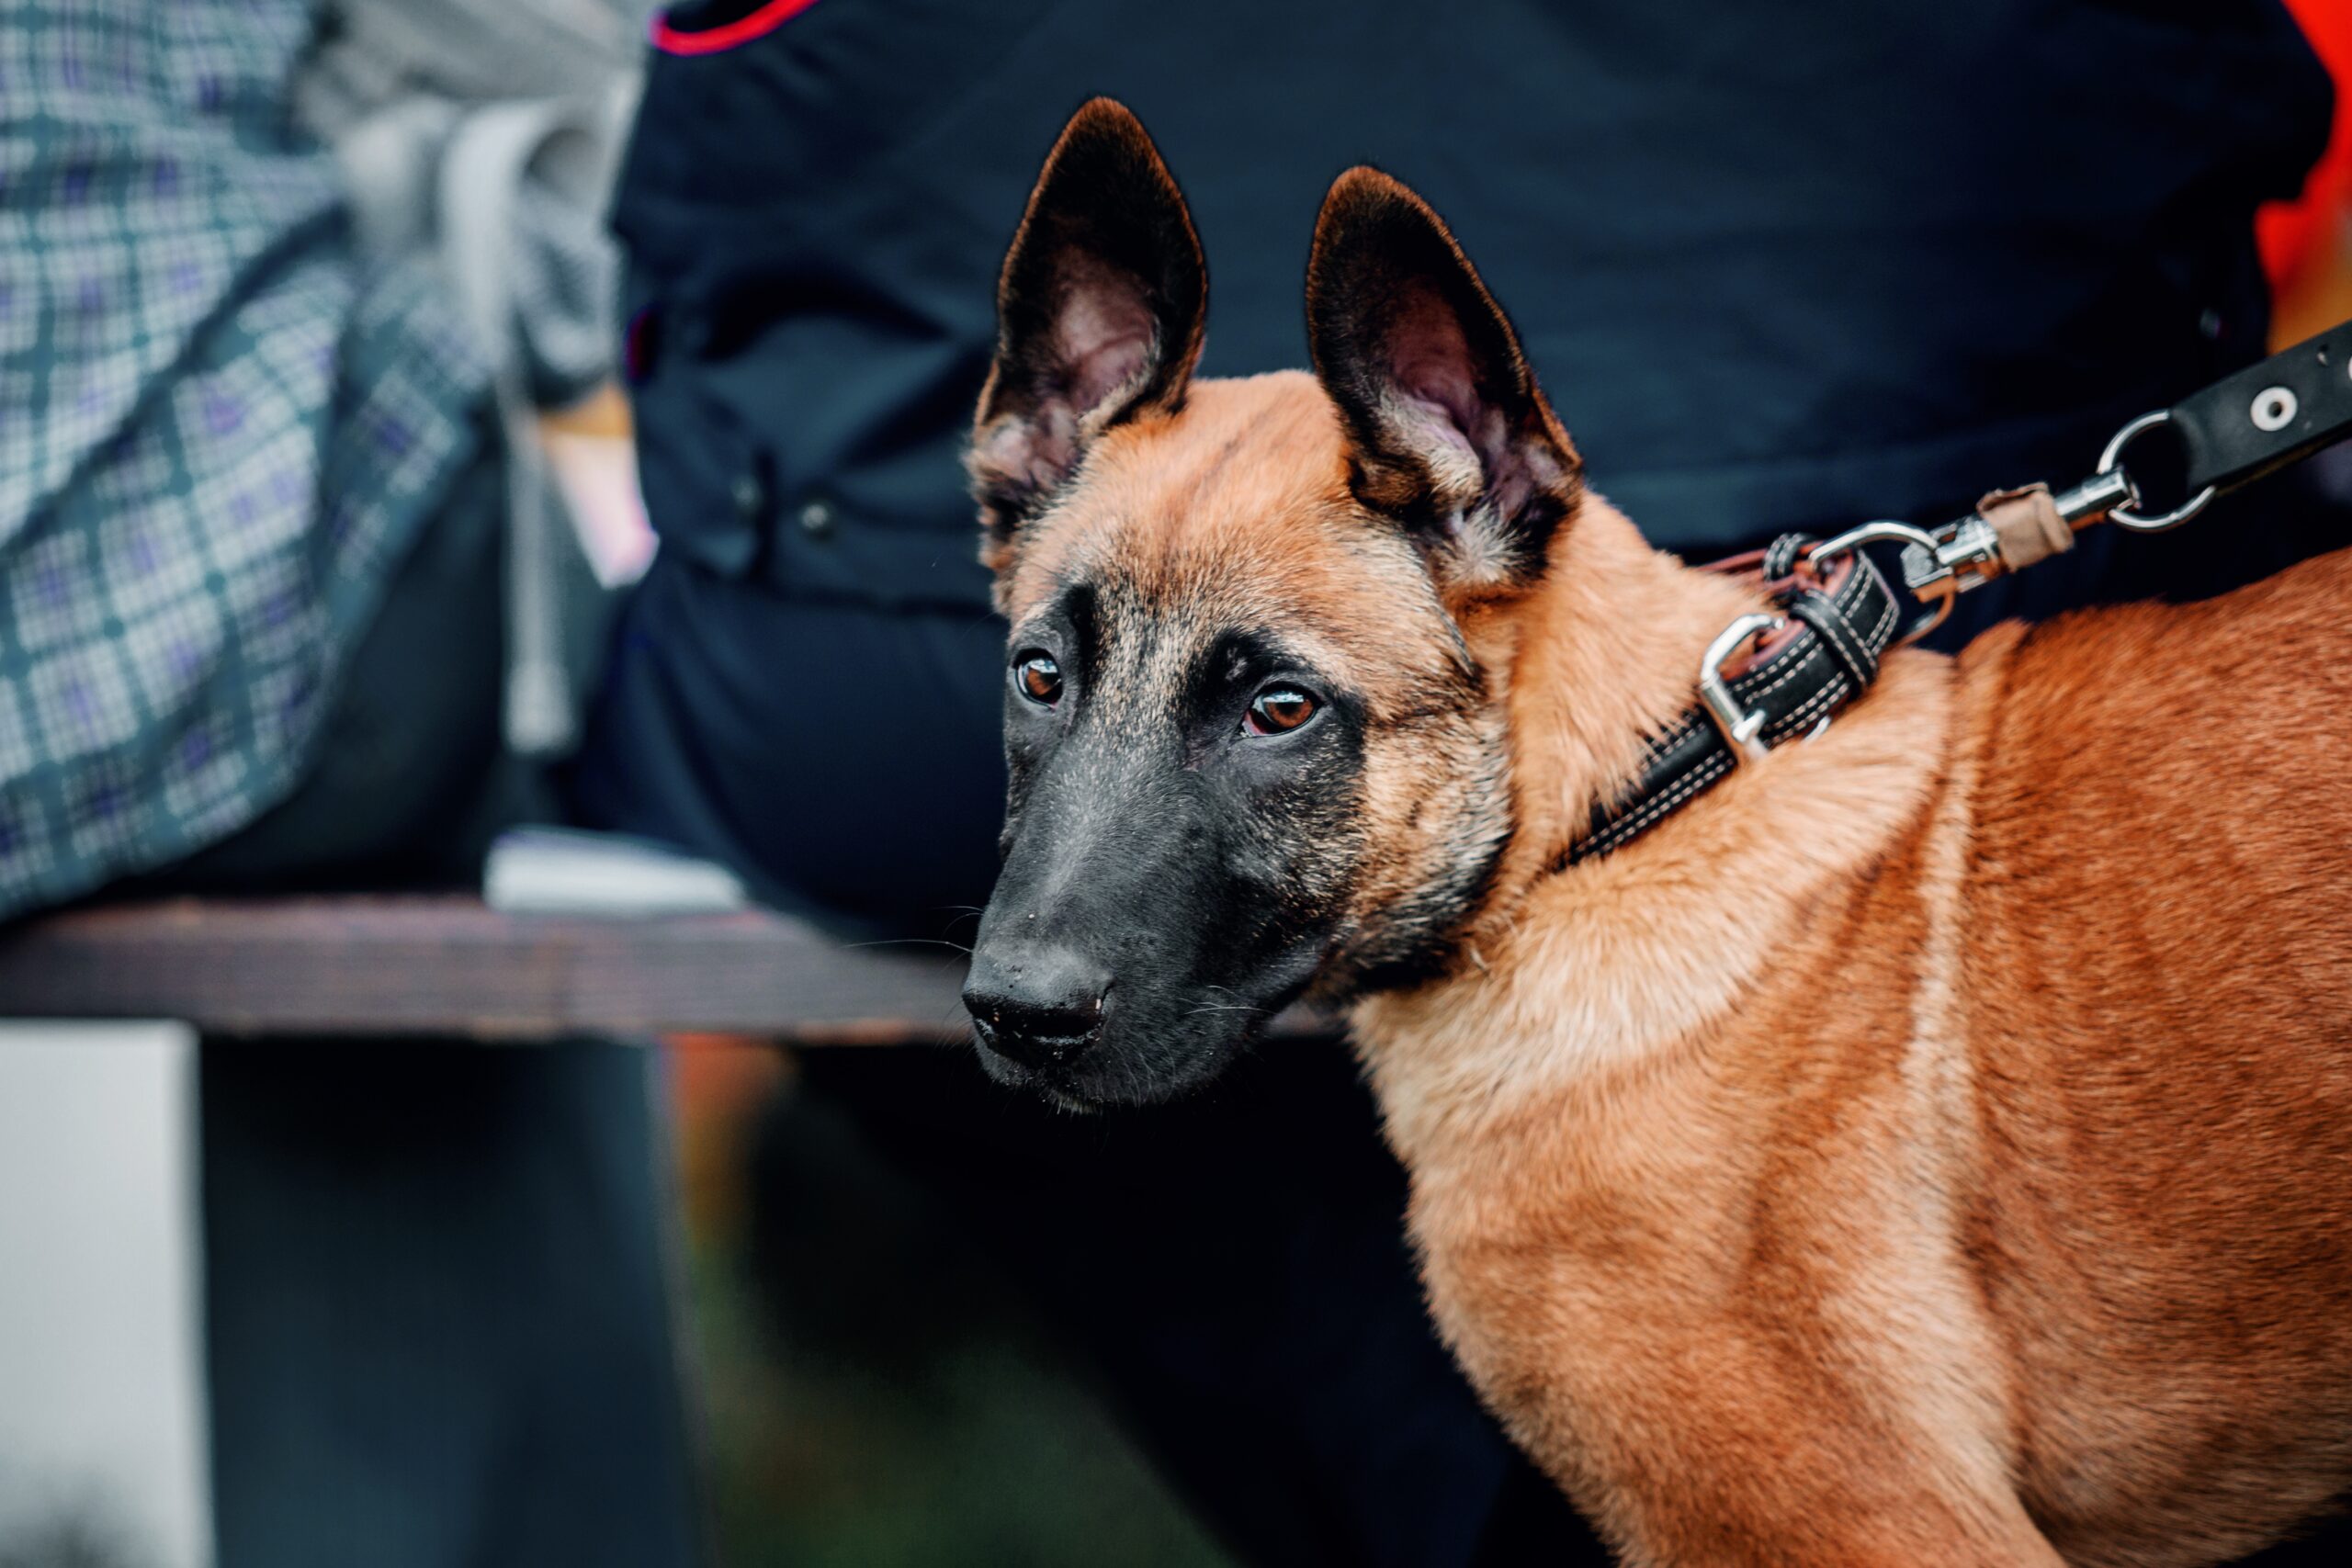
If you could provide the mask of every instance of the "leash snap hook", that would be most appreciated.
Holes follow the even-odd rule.
[[[1893,520],[1877,520],[1861,524],[1815,546],[1806,553],[1805,561],[1819,574],[1829,562],[1872,543],[1898,543],[1924,550],[1932,560],[1942,543],[1936,536],[1915,525]]]
[[[1736,759],[1750,762],[1762,760],[1770,750],[1760,738],[1767,718],[1761,711],[1743,710],[1722,672],[1724,664],[1757,637],[1769,635],[1788,625],[1784,617],[1752,612],[1736,618],[1711,642],[1702,658],[1698,685],[1702,703]]]
[[[2126,423],[2111,437],[2100,456],[2098,480],[2119,475],[2131,505],[2114,505],[2106,510],[2107,520],[2136,532],[2152,533],[2166,531],[2196,517],[2218,493],[2217,487],[2210,483],[2174,509],[2152,517],[2130,510],[2139,502],[2138,489],[2120,461],[2130,444],[2144,432],[2172,422],[2174,415],[2169,408],[2141,415]]]
[[[1865,522],[1815,546],[1807,553],[1806,561],[1818,577],[1831,561],[1872,543],[1900,543],[1905,586],[1928,610],[1896,639],[1906,646],[1939,627],[1951,613],[1961,583],[1958,572],[1973,559],[1972,552],[1981,548],[1973,538],[1959,543],[1909,524],[1893,520]]]

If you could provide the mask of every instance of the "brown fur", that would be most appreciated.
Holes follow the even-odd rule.
[[[2117,609],[1991,633],[1958,660],[1898,652],[1878,688],[1815,740],[1778,750],[1612,855],[1568,866],[1562,853],[1656,731],[1690,704],[1700,649],[1749,600],[1744,589],[1655,552],[1597,495],[1547,534],[1540,573],[1514,592],[1462,590],[1396,502],[1365,502],[1365,439],[1322,385],[1298,373],[1213,383],[1102,433],[1004,562],[1003,600],[1017,623],[1075,577],[1124,584],[1129,637],[1277,624],[1363,694],[1369,709],[1358,849],[1325,988],[1354,998],[1354,1032],[1413,1185],[1410,1220],[1437,1321],[1508,1427],[1635,1564],[2205,1563],[2244,1553],[2323,1509],[2352,1479],[2352,552],[2320,559],[2209,604]],[[1494,856],[1428,975],[1385,982],[1349,960],[1469,853]]]

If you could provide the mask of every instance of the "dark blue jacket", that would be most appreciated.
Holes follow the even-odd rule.
[[[1664,545],[1705,554],[1789,528],[1954,510],[1993,484],[2080,476],[2114,423],[2259,352],[2266,313],[2248,218],[2258,200],[2292,194],[2325,135],[2330,90],[2302,39],[2272,0],[1887,0],[1389,4],[1368,0],[842,0],[675,11],[655,59],[615,220],[628,248],[643,483],[666,549],[797,596],[900,606],[978,606],[985,594],[957,455],[991,345],[993,278],[1044,152],[1073,107],[1097,92],[1122,97],[1149,127],[1193,203],[1212,273],[1205,375],[1305,365],[1301,285],[1313,218],[1329,179],[1351,163],[1374,162],[1419,188],[1449,220],[1515,321],[1598,486]]]

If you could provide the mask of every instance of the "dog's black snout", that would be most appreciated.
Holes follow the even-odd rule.
[[[1096,1043],[1102,1031],[1109,976],[1066,949],[1033,951],[1010,959],[996,960],[986,953],[976,963],[962,997],[980,1043],[1018,1064],[1035,1068],[1067,1065]]]

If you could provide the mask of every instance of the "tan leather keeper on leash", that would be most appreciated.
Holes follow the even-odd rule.
[[[2058,511],[2047,482],[1988,492],[1977,502],[1975,511],[1995,532],[2002,569],[2014,573],[2072,547],[2075,531]]]

